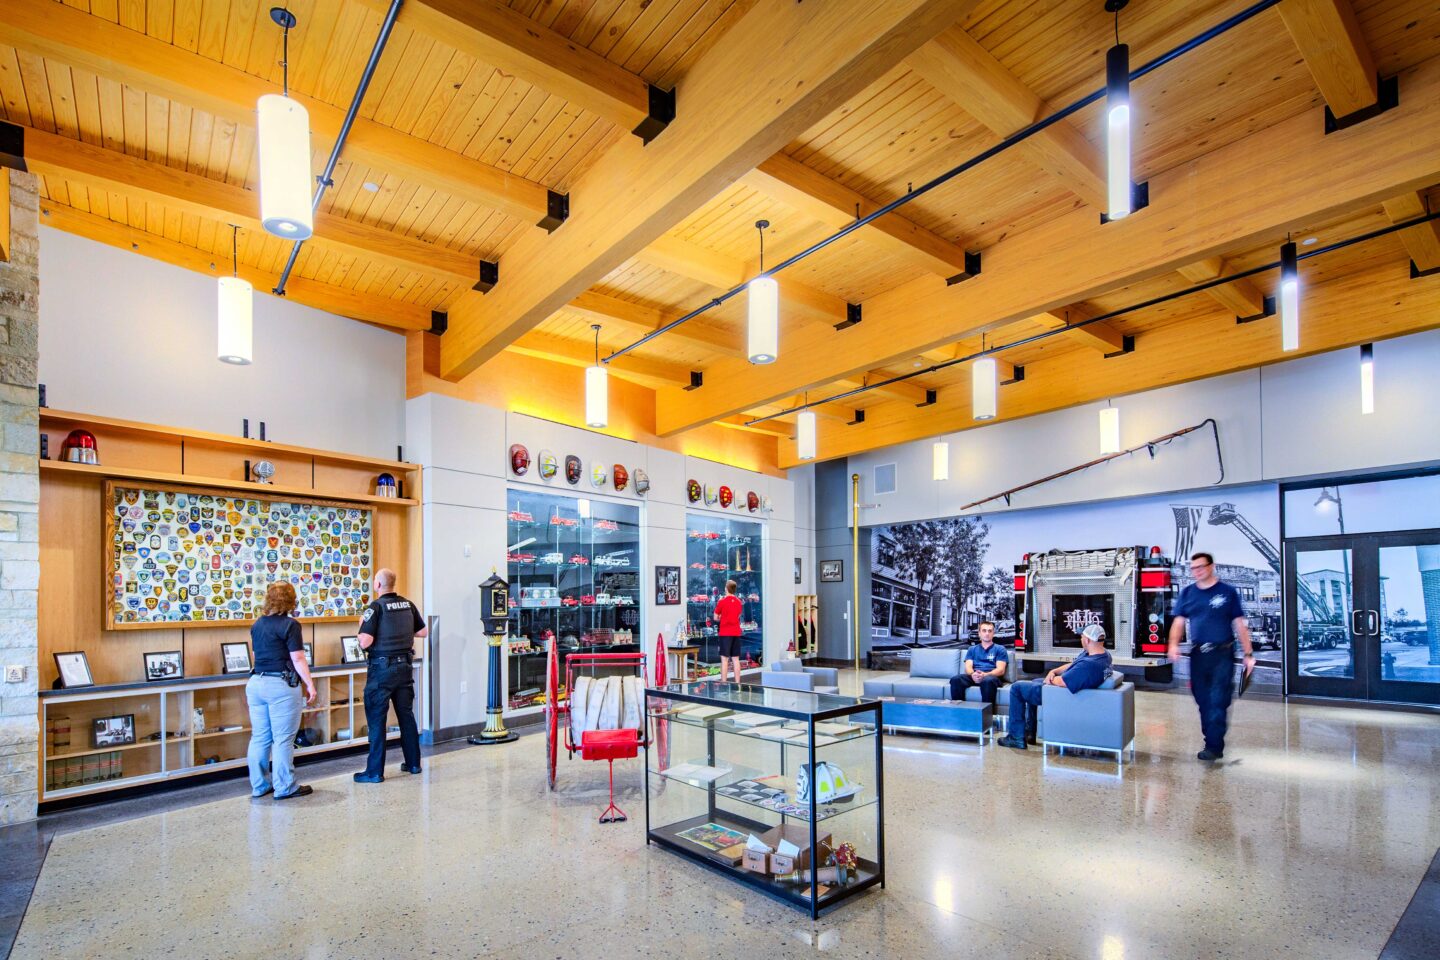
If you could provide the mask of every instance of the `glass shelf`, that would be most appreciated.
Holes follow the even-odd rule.
[[[682,713],[658,712],[652,710],[649,714],[652,721],[663,720],[701,728],[713,727],[716,732],[772,743],[809,748],[808,726],[795,721],[778,720],[769,724],[750,726],[735,722],[733,715],[704,719],[691,718]],[[872,725],[861,725],[856,729],[840,734],[822,733],[820,728],[844,721],[821,721],[816,724],[815,747],[819,750],[840,743],[872,736],[875,732]],[[779,728],[795,732],[791,737],[776,737],[765,732]]]

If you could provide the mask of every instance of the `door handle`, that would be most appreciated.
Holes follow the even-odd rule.
[[[1358,609],[1351,611],[1351,624],[1352,634],[1357,637],[1365,635],[1365,631],[1360,624],[1360,617],[1365,611]]]
[[[1377,611],[1373,610],[1366,611],[1370,636],[1380,636],[1380,619]]]

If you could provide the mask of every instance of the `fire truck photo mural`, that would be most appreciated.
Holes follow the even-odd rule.
[[[875,527],[871,537],[871,660],[877,666],[902,666],[913,648],[968,646],[983,620],[995,622],[997,641],[1018,651],[1067,657],[1078,650],[1078,633],[1091,623],[1104,625],[1117,664],[1162,667],[1173,599],[1189,581],[1187,558],[1197,550],[1213,553],[1220,578],[1239,589],[1260,662],[1253,681],[1257,690],[1281,690],[1281,586],[1277,487],[1264,484],[1059,507],[1021,510]],[[1177,688],[1189,677],[1184,658],[1173,670]],[[1142,671],[1159,681],[1166,670]]]

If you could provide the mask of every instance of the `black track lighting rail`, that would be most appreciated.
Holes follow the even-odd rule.
[[[884,205],[757,275],[771,276],[809,257],[867,225],[1010,149],[1103,98],[1107,89],[1102,87],[1030,125],[900,197]],[[1261,0],[1256,3],[1131,71],[1128,77],[1132,82],[1215,39],[1278,4],[1282,0]],[[608,355],[603,363],[622,356],[739,295],[749,285],[747,281]]]
[[[1280,268],[1283,262],[1279,259],[1249,269],[1199,283],[1080,321],[1003,344],[989,347],[968,355],[936,363],[930,366],[864,385],[826,398],[804,403],[772,414],[747,421],[746,425],[751,426],[821,405],[844,401],[861,394],[936,372],[981,358],[1065,334],[1092,324],[1099,323]],[[1320,256],[1416,226],[1440,219],[1440,210],[1414,219],[1390,225],[1296,254],[1297,262]],[[1119,353],[1133,352],[1133,340],[1128,348]]]

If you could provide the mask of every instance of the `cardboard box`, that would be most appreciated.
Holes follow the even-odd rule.
[[[809,827],[802,824],[787,824],[771,828],[760,837],[771,849],[777,849],[782,839],[800,848],[798,854],[790,857],[776,852],[769,856],[770,872],[776,874],[787,874],[799,870],[808,870],[811,864],[810,837]],[[820,856],[822,866],[831,853],[831,836],[827,833],[816,833]]]

